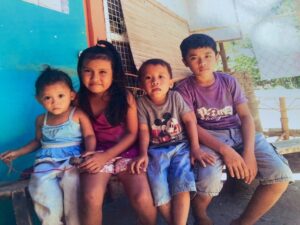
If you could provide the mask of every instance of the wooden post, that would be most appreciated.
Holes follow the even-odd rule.
[[[289,138],[289,132],[288,121],[286,105],[286,101],[285,97],[281,97],[279,98],[280,106],[280,110],[281,116],[280,121],[281,119],[282,136],[283,140],[288,140]]]
[[[225,50],[223,42],[219,42],[220,54],[222,62],[223,67],[223,71],[226,72],[230,72],[230,70],[228,66],[226,53]]]

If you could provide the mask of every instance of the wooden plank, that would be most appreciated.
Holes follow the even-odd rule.
[[[29,205],[28,203],[26,193],[24,188],[23,190],[19,191],[12,192],[12,200],[14,211],[16,222],[17,225],[32,225],[32,222],[29,210]]]
[[[28,185],[29,180],[20,180],[22,181],[17,181],[9,183],[3,184],[0,185],[0,197],[10,197],[12,194],[12,192],[20,191],[21,190],[25,190],[25,189]]]
[[[136,67],[139,68],[145,59],[154,58],[161,58],[170,63],[173,71],[173,78],[178,79],[182,78],[191,72],[184,66],[181,60],[181,56],[179,46],[182,40],[189,35],[189,29],[187,21],[179,17],[170,10],[153,0],[148,0],[144,1],[136,0],[129,1],[121,0],[122,8],[131,49]]]
[[[300,139],[292,139],[290,140],[285,140],[272,143],[277,149],[278,152],[282,154],[284,154],[300,152]]]

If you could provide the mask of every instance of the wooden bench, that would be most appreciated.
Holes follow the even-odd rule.
[[[26,180],[21,180],[10,183],[0,185],[0,198],[10,198],[12,201],[13,208],[17,225],[33,225],[31,216],[32,212],[32,205],[30,197],[27,190],[29,179]],[[281,154],[286,154],[300,152],[300,139],[294,139],[272,143],[277,149]],[[123,188],[117,178],[113,176],[108,184],[108,188],[107,197],[113,200],[116,199],[124,193]]]

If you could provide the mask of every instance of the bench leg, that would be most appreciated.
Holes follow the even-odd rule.
[[[24,189],[21,191],[13,192],[12,195],[12,201],[15,215],[16,223],[18,225],[32,225],[32,222],[30,213],[29,209],[30,209],[27,199],[26,193]]]

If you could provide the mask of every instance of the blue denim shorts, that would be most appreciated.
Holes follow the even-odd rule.
[[[155,206],[159,206],[165,204],[171,200],[172,196],[176,195],[177,193],[184,192],[196,191],[195,178],[191,167],[190,158],[190,150],[189,145],[186,141],[181,143],[161,147],[150,147],[148,151],[149,159],[149,163],[147,171]]]
[[[255,154],[257,162],[258,172],[257,177],[262,185],[271,184],[281,182],[293,182],[293,176],[292,172],[289,167],[288,162],[282,155],[278,153],[274,147],[269,143],[267,141],[261,133],[257,133],[255,137]],[[200,146],[202,150],[211,154],[216,158],[216,162],[213,166],[210,165],[204,168],[197,165],[194,170],[195,174],[196,184],[197,188],[197,192],[211,196],[215,196],[219,194],[223,186],[223,182],[221,180],[222,170],[223,166],[223,162],[219,154],[215,152],[209,148],[203,145]],[[227,144],[231,146],[235,149],[240,153],[242,153],[243,149],[242,135],[240,129],[229,129],[225,130],[208,130],[208,132],[220,141]]]

